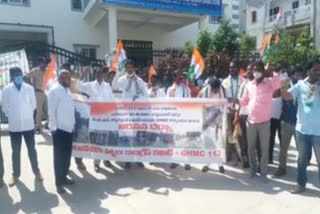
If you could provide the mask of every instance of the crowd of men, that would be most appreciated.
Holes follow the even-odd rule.
[[[317,160],[317,164],[320,168],[320,60],[314,60],[308,63],[304,69],[299,69],[289,73],[287,69],[283,67],[273,68],[259,61],[249,63],[244,74],[240,74],[237,61],[231,61],[229,68],[229,76],[223,80],[211,75],[202,85],[196,87],[188,82],[187,74],[180,71],[175,72],[171,86],[162,82],[160,76],[154,75],[150,85],[137,75],[135,63],[129,59],[125,65],[126,74],[121,76],[105,67],[95,71],[95,80],[90,82],[83,81],[93,71],[88,67],[84,67],[77,79],[73,78],[72,68],[68,64],[64,65],[58,73],[58,81],[46,95],[43,86],[43,79],[47,64],[46,59],[41,59],[38,67],[34,69],[24,77],[20,68],[16,67],[10,69],[11,83],[2,90],[2,110],[8,118],[11,143],[12,147],[12,159],[13,171],[9,186],[13,186],[19,181],[20,173],[20,157],[21,145],[23,136],[26,144],[31,165],[37,181],[44,181],[39,169],[35,141],[35,132],[41,133],[42,129],[42,120],[46,111],[48,115],[48,127],[52,133],[53,145],[55,182],[59,195],[65,192],[65,186],[75,183],[68,175],[70,165],[72,149],[72,134],[75,124],[74,105],[72,99],[72,93],[84,93],[91,101],[102,101],[109,100],[115,97],[130,98],[134,101],[138,98],[189,98],[193,97],[204,98],[219,98],[228,100],[228,136],[226,148],[227,152],[227,161],[235,165],[240,161],[243,168],[248,168],[250,178],[255,178],[259,173],[261,181],[268,182],[268,165],[273,163],[275,136],[279,137],[280,146],[279,165],[278,169],[273,176],[278,177],[286,175],[287,155],[290,143],[295,137],[298,153],[297,186],[291,193],[299,193],[305,191],[307,179],[306,169],[310,162],[313,147]],[[3,158],[0,144],[0,188],[4,185],[3,176]],[[87,170],[81,158],[75,158],[79,170]],[[100,160],[94,160],[94,168],[96,172],[100,172]],[[106,168],[111,166],[110,161],[103,161]],[[127,169],[131,167],[131,163],[127,162],[123,167]],[[210,169],[206,164],[201,171],[206,172]],[[179,164],[171,163],[171,169],[176,168]],[[190,170],[191,166],[187,164],[184,169]],[[144,163],[136,163],[142,168]],[[223,171],[222,165],[219,171]]]

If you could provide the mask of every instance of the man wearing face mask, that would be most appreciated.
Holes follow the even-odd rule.
[[[251,172],[250,173],[250,177],[252,178],[256,176],[257,170],[256,151],[257,135],[259,138],[261,149],[261,159],[260,164],[261,172],[260,172],[262,181],[267,183],[267,168],[269,152],[270,125],[272,102],[273,93],[280,88],[280,76],[276,73],[272,75],[266,74],[263,62],[257,62],[254,67],[254,80],[248,83],[245,89],[243,97],[240,100],[240,106],[247,106],[248,112],[247,130],[248,146],[248,153]],[[273,76],[266,79],[265,76]]]
[[[71,75],[69,71],[65,70],[60,70],[58,78],[58,83],[50,90],[48,94],[49,120],[49,128],[52,133],[54,154],[54,164],[55,182],[58,194],[62,194],[65,193],[64,185],[71,185],[75,182],[72,179],[66,178],[69,170],[72,150],[72,133],[74,129],[75,123],[75,110],[73,102],[71,93],[69,89],[71,80]]]
[[[101,102],[105,101],[109,101],[113,98],[112,91],[111,87],[110,87],[109,83],[105,82],[104,79],[108,72],[108,68],[106,67],[102,67],[101,69],[97,70],[95,74],[95,78],[96,80],[92,82],[86,82],[88,83],[83,82],[83,79],[89,74],[90,70],[90,69],[84,71],[81,75],[79,79],[76,83],[76,86],[78,90],[88,95],[90,101]],[[100,172],[101,171],[100,166],[100,160],[95,160],[94,163],[94,168],[96,172]],[[105,166],[110,167],[112,164],[108,161],[104,161]]]
[[[147,85],[136,73],[136,69],[135,64],[132,60],[128,60],[125,65],[126,73],[124,76],[120,77],[116,84],[119,88],[122,94],[121,96],[122,98],[126,98],[133,99],[133,101],[139,98],[147,98],[148,94]],[[131,164],[128,162],[126,162],[124,167],[127,169],[131,168]],[[143,163],[137,163],[139,167],[144,167]]]
[[[5,114],[8,118],[10,135],[12,150],[12,157],[13,173],[11,181],[9,182],[9,186],[12,187],[17,183],[20,176],[21,169],[20,162],[20,156],[22,140],[22,136],[23,136],[27,147],[29,159],[31,164],[32,169],[37,181],[42,182],[43,180],[38,167],[38,163],[37,154],[35,146],[34,125],[34,120],[33,116],[36,108],[36,101],[35,92],[33,87],[23,82],[23,78],[21,68],[15,67],[10,69],[10,77],[12,82],[4,88],[2,95],[3,110]]]
[[[47,98],[45,93],[44,92],[43,83],[45,73],[47,69],[48,61],[47,59],[43,57],[39,57],[38,62],[39,60],[39,66],[31,70],[31,72],[26,75],[25,76],[25,80],[33,86],[35,90],[36,96],[37,105],[36,114],[36,134],[40,134],[42,130],[42,120],[44,116],[47,111]]]
[[[290,193],[297,194],[306,191],[307,175],[307,168],[310,156],[313,148],[315,152],[318,168],[320,169],[320,133],[319,129],[320,125],[320,86],[319,82],[320,76],[320,60],[317,59],[312,61],[307,64],[306,68],[308,72],[308,78],[300,81],[288,90],[285,81],[282,82],[281,92],[285,100],[293,100],[298,103],[298,108],[296,130],[297,146],[299,155],[298,159],[297,178],[297,187]],[[320,183],[320,171],[318,173],[318,180]]]
[[[217,78],[213,76],[209,78],[208,79],[208,85],[207,85],[199,92],[198,97],[201,98],[208,98],[225,99],[226,97],[226,91],[221,85],[221,81]],[[207,165],[206,165],[202,168],[202,172],[205,173],[209,170],[209,166]],[[219,170],[222,174],[224,172],[224,168],[223,166],[219,166]]]
[[[292,137],[294,137],[296,141],[296,133],[295,128],[297,120],[297,108],[298,108],[297,104],[298,103],[293,100],[288,100],[283,99],[282,111],[281,120],[281,137],[282,141],[280,145],[279,166],[277,170],[274,175],[274,177],[280,177],[286,175],[287,155],[291,141]],[[296,69],[293,73],[293,75],[289,78],[291,79],[286,78],[286,88],[288,89],[292,87],[297,84],[298,81],[303,80],[303,71],[297,68]],[[281,97],[285,96],[283,93]]]

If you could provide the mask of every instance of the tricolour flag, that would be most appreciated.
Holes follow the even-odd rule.
[[[52,86],[56,83],[57,76],[56,71],[56,64],[55,55],[51,55],[51,60],[48,66],[44,76],[42,88],[43,91],[48,92]]]
[[[127,59],[125,50],[124,49],[122,40],[119,40],[117,47],[117,48],[116,52],[115,57],[111,65],[111,67],[110,71],[115,72],[119,72],[124,63]]]
[[[155,75],[156,75],[156,71],[154,65],[152,64],[149,69],[148,74],[148,85],[151,86],[152,84],[152,76]]]
[[[190,66],[188,74],[188,78],[191,82],[192,81],[199,78],[204,71],[205,69],[205,65],[204,60],[197,48],[194,48],[192,53],[192,57]]]

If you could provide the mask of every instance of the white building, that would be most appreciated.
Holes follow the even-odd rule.
[[[294,36],[298,36],[301,31],[305,26],[309,27],[310,31],[310,35],[314,37],[316,46],[320,48],[320,0],[272,0],[274,1],[266,0],[247,0],[247,27],[246,29],[247,33],[255,37],[257,42],[257,49],[259,49],[261,45],[263,38],[266,33],[271,32],[275,23],[277,15],[281,9],[282,11],[282,16],[280,20],[281,25],[288,32]]]
[[[105,55],[114,51],[118,39],[124,40],[127,46],[134,47],[144,44],[143,48],[149,49],[183,48],[185,41],[196,41],[199,30],[204,30],[215,31],[219,24],[217,16],[221,16],[221,11],[215,10],[216,14],[203,14],[192,11],[176,11],[172,8],[156,9],[156,7],[144,8],[133,5],[126,5],[116,2],[123,2],[123,0],[116,1],[114,0],[0,0],[0,47],[11,44],[24,41],[40,41],[55,45],[62,48],[88,56],[103,59]],[[225,18],[231,18],[233,24],[236,29],[240,29],[239,0],[223,0]],[[220,0],[210,0],[211,4],[220,3]],[[137,0],[132,0],[124,2],[140,2]],[[168,2],[163,0],[159,0],[156,2],[164,2]],[[209,2],[200,0],[197,2]]]

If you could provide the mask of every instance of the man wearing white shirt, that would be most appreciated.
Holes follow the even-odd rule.
[[[109,101],[111,100],[113,96],[112,94],[112,90],[109,84],[110,83],[105,82],[104,79],[108,72],[108,68],[104,67],[100,68],[95,74],[95,81],[89,82],[86,83],[82,81],[85,76],[87,76],[87,73],[82,73],[80,77],[80,80],[77,81],[76,86],[78,90],[88,95],[90,101]],[[95,160],[94,163],[94,168],[96,172],[100,172],[100,160]],[[108,161],[104,161],[105,166],[110,167],[112,164]]]
[[[15,67],[10,69],[10,75],[12,82],[7,86],[3,89],[2,96],[3,110],[5,114],[8,118],[11,143],[12,147],[12,153],[13,175],[12,179],[9,183],[10,187],[14,186],[17,182],[20,176],[21,171],[20,160],[20,156],[22,140],[22,136],[23,136],[28,150],[28,154],[32,169],[38,181],[42,182],[43,180],[39,170],[38,165],[37,153],[35,147],[34,129],[35,129],[33,116],[36,109],[36,101],[35,92],[33,87],[23,82],[23,78],[21,68]]]
[[[174,74],[173,77],[175,81],[174,82],[172,86],[168,88],[167,95],[168,98],[190,98],[191,96],[191,91],[187,84],[186,83],[186,74]],[[172,163],[170,167],[172,169],[174,169],[179,166],[178,164],[174,163]],[[186,170],[191,170],[191,166],[188,164],[186,164],[185,167]]]
[[[135,100],[135,99],[140,98],[145,98],[148,96],[147,89],[147,83],[144,82],[136,73],[135,63],[133,61],[129,60],[128,59],[125,66],[126,70],[126,74],[118,79],[118,85],[119,89],[122,93],[122,98],[131,98]]]
[[[162,98],[166,97],[166,94],[164,89],[159,87],[159,81],[157,76],[153,74],[151,84],[152,85],[150,89],[148,91],[148,97],[153,98]]]
[[[75,110],[70,90],[69,90],[71,79],[71,75],[69,71],[65,70],[61,70],[59,73],[58,82],[48,93],[48,103],[49,127],[52,134],[53,139],[54,155],[54,161],[55,183],[57,188],[57,192],[61,194],[65,193],[64,185],[70,185],[75,182],[71,179],[67,179],[67,174],[69,170],[72,150],[72,133],[74,129],[75,123]]]
[[[132,60],[128,60],[125,65],[126,73],[126,74],[118,79],[117,81],[116,77],[113,82],[113,85],[117,86],[117,90],[118,88],[120,92],[121,90],[121,97],[124,98],[129,98],[135,100],[139,98],[147,98],[148,96],[147,83],[144,82],[136,73],[136,69],[135,64]],[[126,162],[124,167],[127,169],[131,168],[131,164],[128,162]],[[140,167],[144,167],[143,163],[137,163]]]

